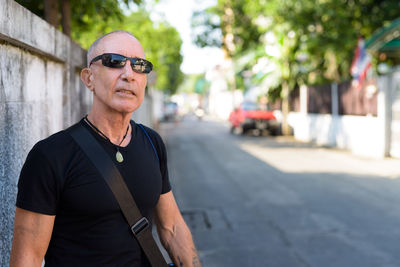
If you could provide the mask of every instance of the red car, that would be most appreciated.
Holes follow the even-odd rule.
[[[239,132],[243,134],[250,130],[257,130],[260,132],[266,130],[273,135],[278,135],[280,131],[280,125],[275,117],[273,112],[267,109],[256,103],[250,102],[244,102],[237,108],[230,113],[229,120],[231,124],[231,132]]]

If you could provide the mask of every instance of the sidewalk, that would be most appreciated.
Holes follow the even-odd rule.
[[[400,178],[400,159],[394,158],[371,158],[359,156],[354,154],[349,151],[340,149],[335,147],[330,147],[322,146],[312,142],[305,142],[297,140],[292,136],[260,137],[244,136],[245,139],[252,138],[251,145],[247,144],[241,147],[247,152],[282,171],[289,172],[301,171],[304,172],[320,172],[345,173],[359,175],[375,176],[392,179]],[[206,120],[219,123],[229,128],[229,123],[226,121],[214,116],[207,116],[203,119]],[[313,158],[325,159],[326,164],[315,164]],[[270,139],[269,145],[262,148],[260,144],[265,142],[265,138]],[[341,164],[332,166],[332,162],[338,161],[340,157]],[[291,148],[296,148],[299,153],[293,154]],[[276,160],[283,157],[287,158],[287,161]],[[342,161],[345,157],[345,162]]]
[[[280,137],[273,138],[274,143],[271,140],[271,146],[265,146],[261,148],[256,139],[249,144],[245,144],[241,146],[247,152],[282,171],[289,172],[314,172],[344,173],[358,175],[362,175],[394,179],[400,177],[400,159],[390,158],[386,158],[376,159],[363,157],[355,155],[348,151],[335,148],[322,147],[312,143],[307,143],[295,140],[293,137]],[[315,164],[314,158],[318,158],[318,164]],[[284,161],[278,160],[282,158],[288,159]],[[293,154],[293,148],[298,152]],[[333,164],[337,162],[340,164]]]

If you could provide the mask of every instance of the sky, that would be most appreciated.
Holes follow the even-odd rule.
[[[177,29],[181,36],[183,42],[181,50],[183,57],[183,62],[180,69],[186,74],[202,73],[216,65],[222,63],[224,56],[222,50],[218,48],[199,48],[192,42],[191,31],[191,17],[194,10],[201,10],[215,4],[217,0],[159,0],[157,4],[152,8],[150,10],[150,15],[152,20],[156,20],[164,19],[172,26]]]

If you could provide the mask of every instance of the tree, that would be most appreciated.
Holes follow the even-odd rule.
[[[124,4],[127,7],[130,3],[134,3],[138,5],[142,3],[142,0],[124,0],[120,1],[110,0],[43,0],[15,0],[20,4],[44,19],[56,28],[60,28],[67,36],[71,36],[71,33],[75,33],[87,30],[94,24],[106,21],[112,17],[116,17],[121,20],[123,17],[122,9],[120,3]]]
[[[361,35],[367,38],[372,35],[374,31],[400,16],[400,3],[396,0],[351,0],[343,1],[327,0],[321,1],[301,0],[297,1],[291,0],[281,1],[277,6],[274,17],[276,22],[284,22],[289,24],[291,28],[300,38],[300,44],[307,56],[307,58],[303,64],[307,67],[309,74],[314,74],[306,81],[310,83],[339,82],[350,78],[349,71],[358,36]]]
[[[262,10],[261,6],[253,5],[255,14],[261,14],[272,19],[270,25],[264,30],[272,31],[278,36],[284,36],[285,39],[281,43],[281,56],[279,65],[281,70],[281,81],[275,93],[280,92],[284,117],[289,110],[287,98],[291,90],[302,84],[318,84],[344,81],[350,79],[349,71],[358,36],[363,35],[367,37],[380,27],[400,15],[399,2],[392,0],[377,1],[373,0],[350,0],[346,1],[326,0],[286,0],[284,1],[270,1],[270,8]]]
[[[367,38],[376,30],[392,20],[400,16],[400,2],[395,0],[260,0],[244,0],[238,5],[231,4],[232,14],[244,14],[244,18],[243,23],[230,22],[230,32],[224,30],[222,11],[218,13],[221,22],[218,24],[216,19],[205,19],[206,26],[202,28],[207,32],[196,39],[199,45],[204,45],[207,36],[214,36],[218,25],[223,36],[222,40],[233,40],[228,38],[230,33],[234,34],[233,45],[239,44],[239,50],[235,50],[234,58],[237,62],[241,56],[250,50],[254,50],[252,63],[264,58],[274,61],[277,67],[273,73],[279,73],[279,78],[274,87],[269,88],[269,92],[285,101],[284,106],[288,104],[287,99],[290,91],[302,84],[317,84],[331,82],[339,82],[350,78],[349,70],[357,40],[357,36],[362,35]],[[279,53],[278,57],[267,54],[265,37],[270,33],[274,34]],[[248,35],[244,40],[246,44],[241,44],[239,37],[247,29],[251,32],[256,29],[257,33]],[[224,5],[220,3],[237,3],[233,1],[219,1],[215,7],[208,9],[207,13]],[[253,79],[260,83],[270,75],[263,73],[263,79]],[[256,78],[260,73],[253,73]],[[222,41],[221,47],[225,46]]]
[[[260,35],[252,21],[252,19],[245,11],[246,1],[238,0],[218,0],[217,5],[208,9],[204,12],[197,12],[193,14],[192,23],[195,33],[195,43],[201,47],[210,46],[218,46],[222,48],[225,54],[226,61],[229,62],[230,69],[227,73],[227,80],[229,88],[235,92],[239,81],[239,85],[243,84],[243,79],[238,79],[236,74],[237,70],[235,59],[253,47],[258,40]],[[235,103],[235,98],[232,102]]]

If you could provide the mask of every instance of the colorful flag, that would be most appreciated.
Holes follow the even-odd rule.
[[[358,88],[360,89],[369,69],[370,69],[371,65],[371,57],[367,52],[365,48],[365,44],[363,38],[359,37],[358,40],[357,47],[355,51],[355,55],[351,66],[351,70],[350,71],[353,78],[353,81],[357,87]]]

